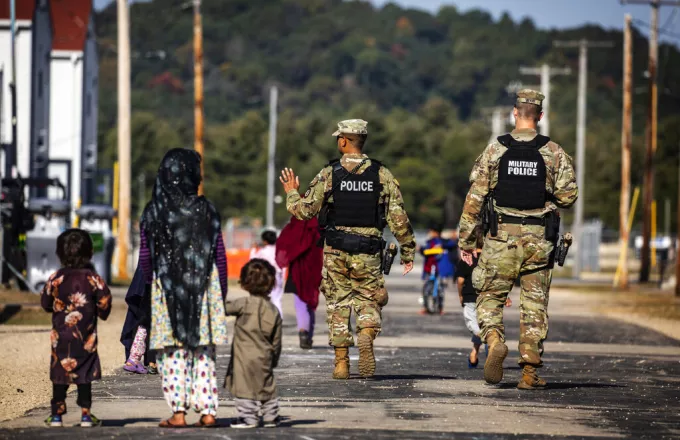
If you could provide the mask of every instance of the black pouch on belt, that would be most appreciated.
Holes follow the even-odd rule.
[[[545,215],[545,239],[551,242],[556,243],[559,236],[560,222],[560,214],[556,211],[551,211]]]

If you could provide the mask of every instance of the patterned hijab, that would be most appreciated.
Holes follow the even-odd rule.
[[[165,296],[174,337],[185,346],[192,348],[199,346],[201,309],[203,297],[211,276],[214,263],[216,242],[220,228],[220,218],[212,203],[197,193],[201,179],[200,168],[201,156],[193,150],[179,148],[168,151],[160,165],[153,190],[153,194],[142,215],[141,224],[149,243],[155,275],[160,281]]]

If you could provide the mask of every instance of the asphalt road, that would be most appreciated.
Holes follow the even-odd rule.
[[[518,295],[514,294],[515,305],[506,312],[507,335],[511,352],[505,363],[505,379],[498,387],[483,384],[481,369],[468,369],[466,358],[470,344],[460,311],[450,295],[445,316],[420,316],[417,299],[420,283],[418,277],[390,278],[390,303],[384,311],[384,330],[377,342],[378,375],[370,381],[357,377],[357,351],[351,351],[352,377],[348,382],[331,380],[333,352],[327,347],[322,303],[318,312],[318,333],[313,351],[299,350],[292,311],[292,298],[286,297],[284,352],[277,373],[284,422],[279,429],[240,431],[226,427],[236,414],[226,390],[220,392],[219,418],[225,428],[207,429],[161,430],[156,424],[170,413],[161,393],[159,377],[132,375],[121,372],[94,385],[94,413],[105,421],[103,427],[92,430],[73,427],[79,419],[74,395],[69,396],[70,413],[64,419],[69,428],[48,430],[40,424],[50,411],[46,407],[33,410],[21,418],[0,424],[0,439],[152,438],[287,439],[412,439],[467,438],[488,439],[533,438],[680,438],[680,341],[640,327],[597,316],[573,301],[568,290],[551,291],[550,336],[541,373],[550,384],[546,391],[524,392],[515,389],[521,373],[517,365]],[[223,377],[229,360],[228,346],[220,349],[218,376]]]

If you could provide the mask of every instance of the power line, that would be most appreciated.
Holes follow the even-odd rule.
[[[680,39],[680,34],[666,30],[660,28],[657,32],[666,36],[676,39]],[[649,29],[653,28],[652,27],[651,25],[643,20],[639,19],[633,19],[634,23],[645,27]]]

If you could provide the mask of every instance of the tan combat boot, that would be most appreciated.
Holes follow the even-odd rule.
[[[374,328],[365,328],[360,331],[358,338],[359,356],[359,372],[362,377],[372,377],[375,372],[376,365],[373,348],[373,342],[376,336],[376,332]]]
[[[540,378],[537,373],[537,369],[533,366],[529,365],[523,365],[522,378],[517,387],[518,389],[523,390],[540,390],[545,389],[547,385],[546,381]]]
[[[333,379],[339,379],[344,380],[349,379],[350,374],[349,371],[349,349],[346,347],[335,347],[335,368],[333,374]]]
[[[498,384],[503,378],[503,363],[508,354],[508,348],[502,340],[497,331],[493,330],[487,335],[486,342],[489,346],[489,350],[484,369],[484,378],[487,383],[492,384]]]

